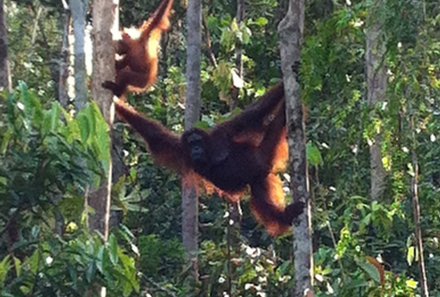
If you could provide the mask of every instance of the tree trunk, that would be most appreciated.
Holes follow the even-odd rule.
[[[6,22],[5,8],[4,4],[4,0],[0,0],[0,90],[6,90],[11,91],[12,86],[11,79],[9,64],[8,55],[8,42]]]
[[[278,29],[280,36],[280,46],[281,62],[285,92],[287,125],[289,133],[289,149],[290,159],[289,170],[291,177],[291,183],[290,187],[294,198],[306,203],[306,210],[298,219],[295,223],[295,236],[293,244],[293,248],[295,267],[295,288],[292,296],[301,297],[312,291],[313,271],[313,260],[311,231],[311,209],[309,197],[309,192],[308,175],[306,153],[306,140],[302,106],[300,95],[299,72],[301,48],[303,35],[304,21],[304,0],[289,0],[289,8],[284,18],[279,24]]]
[[[115,184],[119,181],[122,176],[128,174],[127,167],[123,159],[123,135],[122,130],[112,130],[111,136],[112,142],[112,156],[111,154],[112,162],[112,183]],[[110,218],[109,227],[119,226],[122,219],[122,215],[120,210],[115,210],[110,212]],[[112,32],[113,36],[119,33],[119,9],[114,10],[114,23],[112,28]],[[114,5],[119,7],[119,0],[114,0]]]
[[[68,89],[69,90],[68,80],[69,76],[70,47],[69,37],[71,26],[71,18],[70,9],[65,1],[63,1],[64,9],[63,35],[63,39],[60,57],[59,68],[58,98],[59,101],[64,108],[67,108],[70,100]]]
[[[113,96],[111,91],[102,88],[101,83],[106,80],[113,80],[115,76],[115,52],[112,40],[112,31],[118,27],[118,19],[116,18],[119,0],[108,1],[106,0],[94,0],[93,5],[93,29],[92,33],[93,43],[93,48],[92,95],[94,99],[99,106],[109,126],[111,134],[114,117],[114,105],[112,100]],[[112,159],[110,159],[107,177],[103,181],[100,188],[89,194],[87,201],[89,207],[93,208],[95,213],[89,216],[89,229],[100,232],[104,236],[104,240],[108,240],[111,199],[112,173]],[[106,297],[106,288],[102,287],[99,289],[101,297]],[[89,296],[92,296],[93,292],[91,290]]]
[[[384,36],[381,30],[383,25],[375,12],[382,7],[382,1],[378,1],[375,6],[371,8],[367,26],[366,39],[366,58],[367,84],[368,92],[367,97],[368,103],[372,108],[376,107],[379,103],[386,101],[387,82],[386,69],[384,62],[385,48]],[[374,138],[370,147],[370,166],[371,184],[370,193],[373,201],[378,201],[383,196],[386,186],[386,172],[383,165],[381,148],[382,146],[382,134],[380,131]]]
[[[114,108],[112,100],[113,94],[106,89],[102,88],[101,83],[106,80],[113,80],[115,76],[115,70],[114,66],[115,56],[115,52],[112,43],[112,27],[115,21],[115,10],[117,7],[113,1],[99,0],[94,0],[93,5],[93,69],[92,76],[93,80],[92,91],[92,95],[99,106],[104,116],[110,127],[112,127],[114,116]],[[93,208],[95,212],[89,219],[89,225],[91,229],[102,233],[107,240],[108,236],[109,230],[110,199],[112,178],[111,180],[112,164],[110,161],[107,179],[104,180],[100,188],[89,195],[88,200],[89,206]]]
[[[75,86],[75,106],[78,111],[84,108],[87,102],[87,81],[86,60],[85,49],[86,17],[88,5],[88,0],[70,0],[70,7],[73,23],[74,37],[74,64]]]
[[[200,119],[201,91],[200,75],[201,69],[201,0],[190,0],[187,11],[187,30],[188,34],[187,41],[187,67],[186,71],[187,83],[187,89],[185,115],[185,129],[190,129]],[[193,275],[196,282],[198,281],[198,262],[197,258],[198,246],[198,196],[196,186],[194,183],[184,181],[182,196],[182,230],[183,242],[190,262],[193,268]]]

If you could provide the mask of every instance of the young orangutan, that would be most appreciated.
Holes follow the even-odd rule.
[[[158,55],[161,37],[163,33],[169,30],[170,26],[170,22],[169,18],[171,10],[173,4],[173,0],[163,0],[161,4],[150,18],[137,30],[139,34],[139,38],[133,38],[126,32],[122,32],[122,39],[117,41],[115,45],[116,53],[123,56],[120,60],[116,60],[116,77],[115,82],[109,81],[105,81],[102,86],[112,91],[115,96],[120,97],[125,96],[128,92],[137,93],[141,93],[146,91],[156,82],[158,71],[158,63],[159,65]]]

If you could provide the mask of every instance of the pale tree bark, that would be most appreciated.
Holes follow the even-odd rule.
[[[311,219],[311,212],[306,151],[306,143],[305,126],[303,116],[302,104],[300,96],[299,72],[301,49],[303,37],[304,21],[304,0],[289,0],[289,7],[285,16],[278,26],[278,30],[280,35],[280,47],[281,61],[286,101],[286,113],[287,125],[289,136],[289,171],[291,178],[290,188],[294,199],[305,202],[306,208],[304,212],[295,222],[293,249],[294,256],[295,278],[295,287],[293,293],[294,297],[312,296],[313,266],[312,238]]]
[[[12,86],[10,70],[8,56],[8,40],[7,33],[6,20],[4,0],[0,0],[0,90],[6,90],[11,91]]]
[[[370,15],[367,21],[366,42],[366,54],[367,90],[367,100],[369,105],[373,108],[377,107],[381,103],[385,102],[386,98],[387,82],[387,78],[384,57],[386,50],[383,32],[382,30],[383,24],[381,20],[377,15],[384,5],[383,0],[379,0],[374,3],[370,10]],[[372,140],[370,147],[370,166],[371,184],[370,192],[372,200],[376,201],[380,200],[384,193],[386,186],[386,179],[387,175],[383,165],[381,148],[383,135],[380,131]]]
[[[124,163],[123,142],[123,135],[122,130],[112,130],[111,136],[112,144],[111,154],[112,160],[112,183],[115,184],[119,182],[120,178],[128,173],[126,164]],[[115,210],[110,212],[110,218],[109,227],[111,228],[117,226],[121,223],[122,215],[120,210]],[[114,15],[114,21],[112,29],[113,40],[115,36],[119,36],[119,9],[115,8]],[[113,0],[114,6],[119,8],[119,0]]]
[[[201,93],[201,84],[200,80],[201,64],[201,0],[189,0],[187,12],[187,67],[186,71],[187,85],[185,116],[185,129],[191,129],[200,117]],[[192,266],[194,280],[198,282],[198,261],[197,257],[198,247],[198,196],[196,186],[192,183],[184,182],[182,189],[182,229],[183,243],[189,260]]]
[[[420,275],[420,285],[421,289],[422,297],[429,297],[429,292],[424,257],[424,251],[423,238],[421,226],[421,218],[419,196],[418,185],[419,187],[419,166],[417,152],[416,153],[417,144],[414,121],[414,116],[412,116],[410,125],[412,132],[412,158],[413,174],[411,182],[411,187],[413,207],[413,212],[415,227],[415,231],[416,245],[418,254],[418,258]]]
[[[106,80],[113,80],[115,76],[115,70],[114,66],[115,52],[112,43],[112,30],[115,20],[115,11],[117,7],[116,0],[111,1],[103,0],[94,0],[93,5],[93,49],[92,96],[99,106],[106,120],[111,128],[114,118],[114,108],[112,100],[113,94],[106,89],[102,88],[101,83]],[[108,229],[110,206],[110,198],[112,166],[110,162],[109,175],[98,190],[90,194],[88,198],[89,206],[95,210],[95,214],[90,216],[89,221],[89,225],[91,229],[101,232],[107,240],[109,230]]]
[[[86,62],[85,45],[86,23],[86,16],[88,8],[88,0],[70,0],[70,9],[73,23],[74,39],[74,65],[75,87],[75,106],[78,111],[84,108],[87,102],[87,79]]]
[[[92,96],[100,108],[102,113],[108,124],[111,132],[114,119],[114,105],[112,100],[113,94],[108,90],[102,88],[101,83],[106,80],[113,80],[115,76],[115,52],[112,40],[112,34],[118,27],[117,11],[119,0],[94,0],[92,17],[93,21],[93,29],[92,33],[93,45]],[[94,209],[94,214],[90,214],[89,219],[89,229],[102,233],[105,240],[108,240],[111,199],[112,173],[112,160],[110,159],[107,178],[102,181],[101,187],[88,195],[87,200],[88,206]],[[106,297],[106,288],[102,287],[99,290],[101,297]],[[94,292],[89,292],[91,297]]]
[[[70,48],[69,37],[71,26],[71,16],[70,9],[66,1],[63,0],[62,2],[64,10],[63,33],[63,38],[60,56],[59,68],[58,99],[61,104],[66,109],[70,101],[69,92],[69,86],[68,79],[70,74],[69,71]]]

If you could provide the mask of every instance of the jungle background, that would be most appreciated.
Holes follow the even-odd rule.
[[[113,127],[122,141],[117,144],[123,174],[113,184],[111,230],[108,242],[86,227],[88,210],[83,199],[91,189],[99,184],[110,158],[106,150],[110,144],[106,122],[89,94],[89,103],[80,109],[75,98],[61,93],[59,84],[66,13],[60,1],[4,0],[4,10],[12,91],[4,90],[0,98],[0,232],[0,290],[2,296],[84,296],[96,285],[106,286],[108,296],[289,296],[293,285],[292,233],[275,239],[268,236],[251,215],[247,200],[241,204],[242,214],[238,223],[230,224],[231,209],[225,201],[216,197],[203,195],[199,198],[199,281],[194,283],[182,243],[181,181],[179,176],[154,165],[143,141],[124,123],[117,121]],[[420,296],[421,292],[420,256],[417,247],[414,207],[419,207],[427,285],[430,296],[440,296],[440,7],[437,0],[337,1],[308,0],[306,4],[304,35],[300,69],[301,94],[306,112],[307,151],[313,219],[314,288],[316,296]],[[201,75],[202,92],[201,127],[211,127],[243,109],[281,79],[277,26],[284,14],[287,1],[265,0],[247,0],[243,21],[237,22],[237,2],[205,0],[203,4],[202,68]],[[162,41],[159,78],[153,90],[141,96],[130,96],[129,101],[137,109],[177,132],[183,132],[186,80],[185,1],[175,1],[171,30]],[[379,64],[385,68],[386,84],[384,101],[368,101],[367,54],[368,21],[377,24],[384,50]],[[120,0],[120,26],[139,26],[158,5],[158,1]],[[384,173],[379,194],[373,189],[372,146],[378,143]],[[243,73],[237,65],[237,55],[242,55]],[[420,203],[414,203],[415,186]],[[91,22],[91,13],[86,13],[86,24]]]

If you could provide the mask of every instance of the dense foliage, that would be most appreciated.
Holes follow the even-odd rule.
[[[438,232],[440,228],[440,71],[440,7],[436,1],[387,0],[377,18],[382,20],[387,49],[384,61],[388,68],[387,103],[372,107],[366,103],[365,56],[365,23],[370,14],[371,1],[313,1],[307,1],[305,34],[300,78],[307,115],[308,154],[313,204],[313,229],[316,296],[416,296],[420,289],[410,185],[414,172],[413,155],[417,154],[420,171],[419,188],[428,283],[432,297],[440,294],[440,256]],[[94,104],[79,113],[63,109],[57,102],[57,62],[60,52],[62,29],[61,4],[56,1],[6,1],[8,8],[8,36],[13,83],[16,88],[11,94],[1,93],[0,110],[4,116],[0,121],[0,191],[0,288],[2,296],[85,296],[100,285],[106,286],[110,296],[193,296],[194,288],[188,277],[181,240],[181,183],[178,176],[154,165],[140,138],[119,122],[115,128],[122,133],[126,175],[116,183],[113,193],[114,212],[123,216],[114,227],[109,242],[105,244],[99,236],[89,234],[85,227],[84,195],[98,185],[108,161],[108,127]],[[286,1],[246,1],[246,18],[240,26],[235,19],[235,1],[210,1],[204,1],[203,21],[210,35],[203,35],[202,81],[203,115],[200,126],[209,127],[231,116],[230,108],[237,44],[243,48],[244,88],[240,90],[238,106],[242,108],[280,79],[277,26],[282,17]],[[294,271],[291,256],[291,235],[272,240],[254,220],[245,201],[239,231],[230,225],[230,208],[219,198],[202,196],[200,200],[200,296],[290,296]],[[172,29],[162,44],[160,76],[154,90],[146,95],[129,98],[133,106],[178,132],[182,132],[185,90],[185,9],[182,1],[176,1]],[[386,192],[382,201],[371,202],[369,146],[377,133],[383,133],[382,155],[388,176]],[[121,4],[121,22],[126,26],[139,25],[158,2],[125,0]]]

